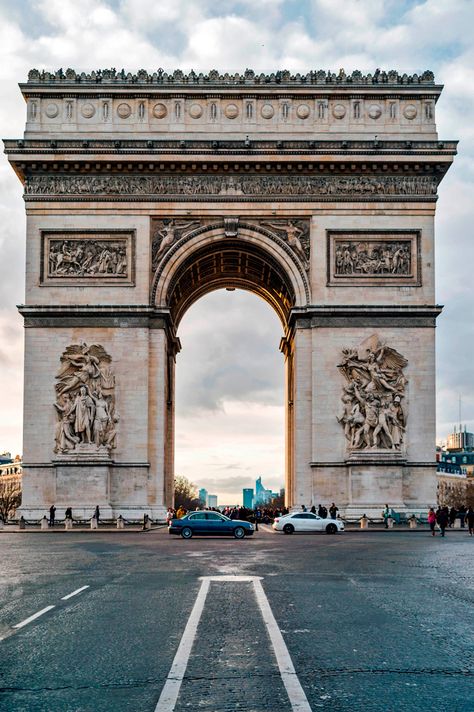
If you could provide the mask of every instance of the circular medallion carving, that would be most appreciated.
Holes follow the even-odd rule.
[[[59,110],[58,105],[54,103],[51,103],[46,106],[45,113],[48,118],[54,118],[58,116]]]
[[[228,104],[225,108],[224,113],[227,118],[232,119],[236,118],[238,116],[239,112],[237,105],[233,104]]]
[[[94,116],[95,112],[95,108],[91,103],[87,103],[82,106],[81,113],[84,118],[91,118]]]
[[[120,118],[125,119],[131,116],[132,110],[129,104],[125,103],[122,103],[118,105],[117,110],[117,114]]]
[[[374,104],[369,107],[368,112],[369,117],[373,119],[377,119],[381,116],[382,112],[382,110],[380,106],[376,104]]]
[[[272,105],[270,104],[264,104],[261,109],[261,116],[266,119],[271,119],[274,115],[274,109]]]
[[[196,103],[196,104],[191,105],[189,109],[189,113],[192,118],[197,119],[201,117],[203,113],[203,109],[201,105]]]
[[[305,104],[302,104],[297,107],[297,112],[296,110],[297,115],[300,119],[304,119],[308,118],[310,114],[310,110],[309,106]]]
[[[337,119],[343,119],[346,113],[346,108],[344,105],[340,104],[336,104],[333,108],[332,112],[333,116]]]
[[[403,113],[406,119],[411,120],[413,120],[417,115],[417,108],[412,104],[408,104],[404,109]]]
[[[165,105],[161,103],[157,103],[153,108],[153,116],[156,118],[161,119],[167,116],[167,109]]]

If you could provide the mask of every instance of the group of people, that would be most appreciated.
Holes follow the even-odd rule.
[[[437,524],[443,538],[445,535],[446,528],[454,528],[456,517],[459,517],[461,528],[465,528],[465,523],[467,522],[470,537],[474,535],[474,510],[472,506],[467,507],[463,505],[458,510],[454,507],[448,508],[447,506],[439,507],[436,511],[431,507],[428,513],[428,521],[432,535],[435,536],[435,529]]]
[[[233,507],[227,506],[222,511],[213,507],[207,508],[211,511],[218,511],[232,519],[236,519],[255,523],[258,530],[258,523],[270,523],[277,517],[287,515],[290,511],[288,507],[274,508],[258,507],[254,509],[249,509],[242,506],[237,506]],[[322,518],[328,518],[337,519],[339,509],[334,502],[327,508],[320,503],[317,510],[315,505],[311,506],[310,512],[316,514]],[[182,518],[189,511],[181,505],[176,509],[168,507],[166,518],[167,524],[174,518]],[[301,505],[301,511],[305,512],[308,511],[306,505]]]
[[[49,526],[54,528],[56,519],[56,513],[57,509],[53,503],[49,510]],[[64,518],[66,520],[73,520],[73,515],[71,507],[67,507],[65,511]],[[96,519],[97,523],[99,523],[100,517],[100,509],[98,505],[96,505],[92,518]]]

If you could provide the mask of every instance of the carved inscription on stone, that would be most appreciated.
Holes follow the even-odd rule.
[[[338,368],[346,380],[342,396],[343,412],[337,419],[343,428],[349,450],[385,450],[400,451],[404,441],[407,417],[404,402],[407,380],[403,372],[409,362],[400,354],[381,342],[377,336],[373,335],[364,341],[359,347],[343,349],[343,358]]]
[[[43,233],[43,254],[42,275],[43,281],[68,284],[73,283],[91,283],[97,286],[113,283],[124,284],[132,284],[133,262],[133,251],[132,232],[119,232],[115,233],[94,231],[93,233],[64,232],[58,233]]]
[[[418,231],[380,233],[357,231],[352,232],[336,231],[328,231],[328,284],[353,285],[358,283],[372,285],[402,285],[407,284],[416,285],[420,283],[419,266],[419,242],[420,236]]]
[[[96,176],[91,175],[36,175],[27,177],[25,184],[25,196],[58,195],[90,195],[107,197],[113,195],[141,196],[172,195],[187,197],[191,195],[236,196],[257,196],[276,195],[280,197],[300,195],[306,197],[317,196],[343,199],[347,196],[368,198],[379,196],[436,196],[439,178],[432,176],[287,176],[253,175],[220,176],[204,175],[165,175],[161,176],[123,175]]]
[[[54,452],[60,455],[108,455],[116,446],[116,427],[119,419],[115,407],[115,377],[111,368],[111,358],[102,346],[97,344],[88,345],[84,343],[69,345],[61,356],[61,367],[56,377],[57,381],[55,386],[56,398],[54,405],[57,417]]]

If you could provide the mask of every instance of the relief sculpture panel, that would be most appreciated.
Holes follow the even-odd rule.
[[[111,358],[102,346],[97,344],[88,345],[84,343],[69,345],[61,356],[61,367],[56,377],[57,381],[55,386],[56,398],[54,405],[57,417],[54,452],[59,455],[109,455],[111,450],[116,447],[116,426],[119,420],[115,406],[115,377],[111,368]]]
[[[134,235],[131,231],[109,232],[93,231],[94,232],[42,232],[42,266],[41,275],[43,283],[68,284],[91,284],[95,286],[101,286],[113,284],[128,285],[133,284],[134,261]]]
[[[404,402],[407,379],[403,372],[409,362],[394,349],[382,343],[377,336],[373,335],[364,341],[358,348],[343,348],[343,357],[338,366],[346,381],[342,394],[343,412],[337,419],[344,429],[348,450],[383,450],[400,451],[404,442],[407,418]]]
[[[363,231],[328,231],[328,285],[347,285],[392,286],[408,285],[417,286],[421,285],[420,231],[389,231],[385,232]]]

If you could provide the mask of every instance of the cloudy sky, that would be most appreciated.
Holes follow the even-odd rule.
[[[474,40],[474,2],[467,0],[219,0],[0,0],[0,124],[2,137],[20,137],[24,123],[24,104],[17,86],[31,67],[50,70],[71,66],[82,72],[101,67],[164,69],[243,71],[247,66],[259,71],[324,69],[373,71],[377,67],[411,73],[429,68],[445,86],[436,114],[440,138],[461,140],[458,158],[440,187],[437,224],[437,301],[446,307],[438,323],[438,437],[443,440],[458,418],[458,397],[462,395],[462,420],[474,430],[474,323],[473,314],[474,294],[472,234],[474,222]],[[220,502],[235,501],[241,489],[262,473],[266,486],[279,487],[283,477],[283,362],[278,350],[280,325],[268,306],[249,293],[227,292],[208,295],[190,309],[179,328],[183,346],[178,365],[177,470],[220,495]],[[0,173],[0,449],[21,452],[21,423],[23,334],[15,306],[24,300],[24,217],[20,183],[2,157]]]

